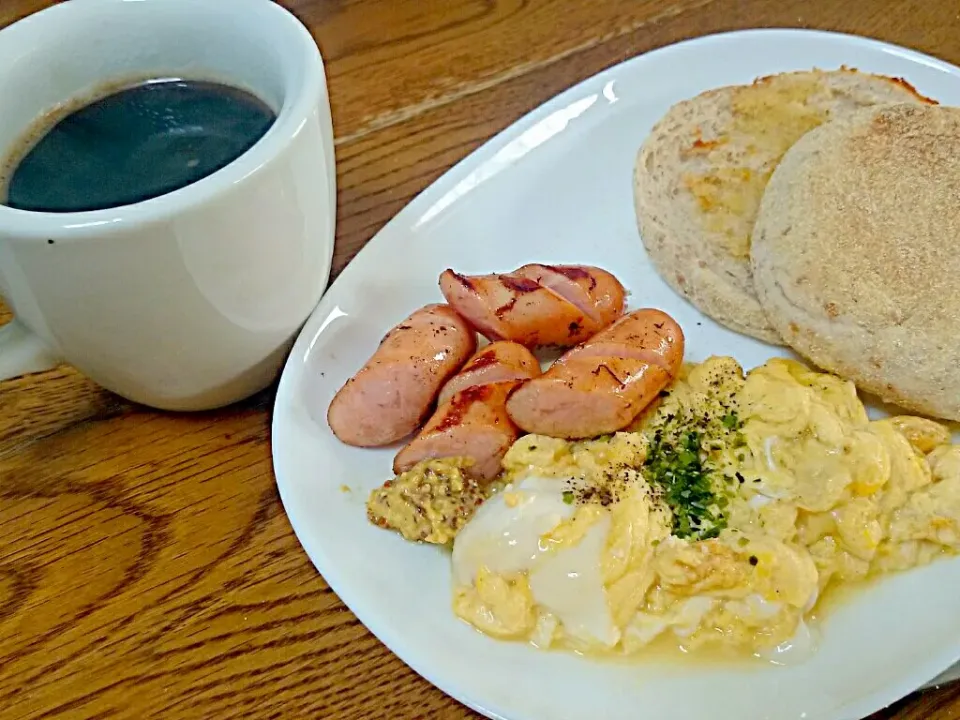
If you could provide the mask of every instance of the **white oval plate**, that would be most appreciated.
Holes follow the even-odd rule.
[[[784,352],[719,327],[674,294],[657,276],[646,259],[635,225],[631,178],[635,153],[654,122],[674,103],[709,89],[787,70],[847,66],[902,77],[945,104],[960,104],[960,69],[915,52],[860,38],[806,31],[762,30],[715,35],[667,47],[625,62],[579,84],[529,114],[454,167],[385,226],[333,284],[303,330],[284,370],[276,401],[272,438],[275,472],[284,507],[302,545],[327,582],[359,619],[402,660],[443,691],[491,718],[515,720],[663,720],[854,720],[885,706],[928,681],[960,657],[960,561],[945,561],[889,579],[835,611],[823,627],[821,648],[809,662],[793,667],[599,662],[486,638],[452,615],[448,556],[436,548],[411,544],[366,522],[364,501],[370,490],[389,477],[394,449],[362,450],[339,444],[324,421],[327,405],[338,388],[368,358],[385,332],[419,306],[441,300],[436,278],[448,266],[466,273],[505,272],[530,261],[593,264],[613,270],[632,292],[631,306],[659,306],[674,315],[686,330],[689,360],[730,353],[748,368]]]

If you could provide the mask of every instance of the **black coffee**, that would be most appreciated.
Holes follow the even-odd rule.
[[[116,92],[71,113],[52,126],[14,167],[7,184],[4,204],[17,209],[52,212],[73,212],[110,208],[146,200],[189,185],[227,165],[253,146],[270,128],[277,116],[265,103],[245,91],[219,83],[178,79],[151,81]]]

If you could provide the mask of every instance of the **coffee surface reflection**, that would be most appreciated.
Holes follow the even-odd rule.
[[[6,206],[24,210],[50,212],[74,212],[104,209],[137,203],[188,186],[234,161],[254,145],[273,125],[277,115],[265,102],[243,90],[217,82],[171,79],[149,81],[114,92],[65,114],[58,112],[44,129],[42,118],[29,135],[40,138],[35,143],[25,142],[26,152],[13,152],[7,178],[0,178],[0,197]]]

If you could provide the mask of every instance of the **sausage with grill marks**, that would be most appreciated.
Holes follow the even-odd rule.
[[[441,404],[426,425],[410,443],[396,455],[393,471],[398,475],[426,459],[467,458],[473,463],[465,469],[466,474],[481,481],[490,481],[500,473],[502,458],[519,435],[519,431],[506,412],[506,403],[510,393],[526,381],[540,375],[540,365],[527,348],[514,343],[498,342],[480,350],[448,384],[441,393]]]
[[[525,380],[540,375],[540,363],[529,349],[517,343],[508,341],[498,341],[481,348],[442,389],[438,398],[438,405],[442,405],[456,393],[472,386],[507,380]]]
[[[440,288],[446,300],[480,333],[492,341],[509,340],[531,347],[544,346],[570,347],[587,339],[597,332],[607,327],[623,314],[626,291],[615,277],[602,269],[588,266],[557,266],[530,263],[511,273],[473,276],[459,274],[449,269],[440,275]]]
[[[590,340],[564,354],[547,372],[515,389],[507,401],[507,411],[514,424],[527,432],[568,439],[592,437],[620,430],[629,425],[678,374],[683,360],[684,338],[681,328],[668,314],[654,309],[643,309],[628,314]]]
[[[472,328],[448,305],[432,304],[418,310],[388,332],[371,358],[338,392],[328,408],[327,421],[335,435],[346,444],[363,447],[373,447],[391,444],[409,435],[419,427],[429,412],[442,387],[461,367],[476,349],[476,335]]]

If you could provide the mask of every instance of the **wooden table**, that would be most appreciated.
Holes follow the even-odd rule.
[[[67,366],[0,384],[0,719],[17,718],[331,718],[356,720],[477,717],[415,675],[372,636],[327,587],[301,549],[280,506],[271,469],[269,427],[272,391],[225,411],[188,416],[155,413],[100,390]],[[606,67],[663,44],[716,31],[757,26],[812,27],[858,33],[900,43],[960,64],[960,4],[955,0],[485,0],[288,0],[288,5],[311,28],[326,58],[337,141],[339,202],[335,272],[339,271],[386,221],[451,165],[548,97]],[[960,719],[960,684],[909,698],[874,717],[933,720]],[[1,0],[0,26],[49,4],[49,0]]]

